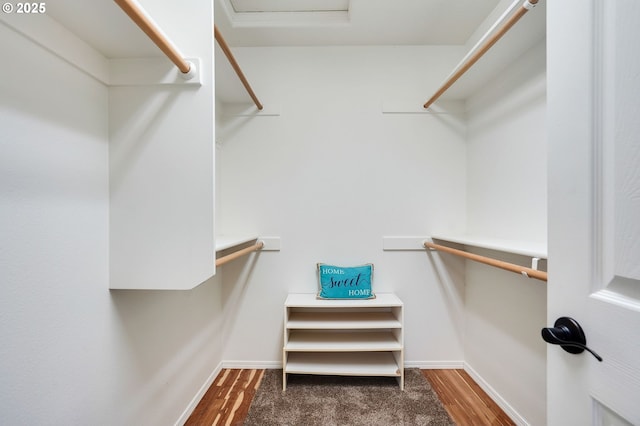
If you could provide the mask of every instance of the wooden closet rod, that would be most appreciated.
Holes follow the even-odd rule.
[[[240,257],[255,251],[261,250],[264,246],[264,243],[262,241],[258,241],[258,242],[250,246],[232,253],[228,255],[216,259],[215,264],[217,266],[219,266]]]
[[[243,73],[238,63],[232,53],[228,45],[219,31],[217,27],[214,24],[214,31],[215,39],[218,43],[243,85],[258,109],[262,111],[263,107],[249,83]]]
[[[543,281],[547,281],[547,272],[537,270],[483,256],[478,255],[464,251],[429,242],[424,242],[424,247],[441,251],[466,258],[472,260],[509,271],[524,275],[529,278],[535,278]]]
[[[538,3],[538,0],[525,0],[521,7],[494,33],[487,39],[485,43],[462,64],[458,68],[443,84],[436,92],[423,106],[424,109],[428,108],[465,73],[517,22],[524,14]]]
[[[178,68],[185,76],[185,78],[191,78],[195,73],[195,66],[184,59],[175,46],[171,43],[157,26],[145,13],[134,0],[114,0],[120,7],[138,26],[161,50]]]

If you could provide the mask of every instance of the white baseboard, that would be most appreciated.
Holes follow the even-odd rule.
[[[278,361],[246,361],[228,360],[222,362],[222,367],[228,369],[282,369],[282,362]]]
[[[407,368],[432,369],[463,369],[464,365],[464,361],[458,360],[441,360],[437,361],[404,361],[404,367]]]
[[[442,360],[440,361],[404,361],[404,368],[436,369],[464,369],[464,361],[458,360]],[[235,369],[282,369],[282,363],[278,361],[247,361],[227,360],[222,362],[222,368]]]
[[[211,386],[223,367],[223,363],[222,362],[217,365],[190,402],[187,407],[179,418],[175,423],[175,426],[181,426],[185,424],[189,417],[193,412],[204,395]]]
[[[494,400],[499,407],[519,426],[530,426],[528,422],[491,386],[468,364],[464,362],[464,369],[471,377],[487,394],[490,398]]]

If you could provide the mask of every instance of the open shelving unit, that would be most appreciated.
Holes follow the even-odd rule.
[[[404,387],[403,336],[403,303],[398,297],[390,293],[380,293],[375,299],[327,300],[317,298],[315,294],[289,294],[285,302],[284,339],[283,352],[283,390],[287,390],[287,374],[341,375],[358,376],[378,376],[397,377],[401,391]]]

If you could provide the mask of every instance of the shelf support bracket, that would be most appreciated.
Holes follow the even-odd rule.
[[[540,258],[538,257],[532,257],[531,262],[531,269],[538,270],[539,270],[539,264]]]

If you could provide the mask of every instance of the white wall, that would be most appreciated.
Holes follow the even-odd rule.
[[[225,361],[233,365],[256,364],[276,365],[281,363],[283,302],[289,292],[316,292],[315,263],[322,262],[350,265],[371,262],[375,264],[374,291],[396,292],[406,305],[405,359],[408,364],[437,365],[462,361],[462,311],[463,290],[459,276],[445,277],[449,285],[442,284],[424,249],[410,252],[382,252],[382,237],[392,235],[427,235],[434,229],[460,231],[465,222],[465,128],[463,118],[451,115],[381,114],[383,100],[414,101],[418,109],[463,53],[458,47],[307,47],[303,48],[237,48],[233,51],[265,108],[280,108],[281,116],[226,117],[219,128],[219,194],[218,230],[226,234],[250,233],[281,236],[281,252],[266,252],[224,266],[223,300],[235,306],[226,325]]]
[[[222,359],[222,306],[220,279],[209,280],[192,291],[179,292],[145,291],[109,291],[109,225],[108,88],[44,49],[0,22],[0,52],[6,60],[0,72],[0,239],[0,401],[0,424],[174,425]]]
[[[421,235],[461,231],[495,237],[546,243],[545,48],[543,43],[530,50],[469,101],[467,121],[456,116],[398,115],[379,114],[382,99],[412,99],[419,92],[429,93],[438,67],[450,68],[449,56],[454,50],[426,48],[238,48],[234,50],[264,104],[275,103],[283,113],[278,117],[239,117],[223,119],[219,133],[219,229],[227,233],[252,232],[283,237],[281,253],[266,252],[225,267],[223,298],[235,307],[227,321],[224,360],[232,365],[278,365],[281,355],[282,302],[289,291],[315,292],[314,263],[320,261],[343,263],[375,262],[377,291],[396,291],[406,303],[406,360],[409,365],[440,366],[451,360],[464,360],[469,370],[519,423],[544,424],[545,414],[545,347],[538,335],[546,316],[546,284],[480,265],[427,254],[420,252],[381,252],[381,235]],[[505,261],[528,262],[524,257],[506,256]]]
[[[546,244],[546,72],[545,47],[544,42],[526,53],[469,101],[467,165],[467,203],[468,230],[470,234]],[[466,266],[466,309],[464,351],[465,363],[478,379],[489,385],[506,410],[518,419],[533,425],[544,424],[546,417],[546,347],[540,336],[540,329],[546,325],[546,283],[469,261]],[[479,254],[494,256],[510,262],[526,265],[530,258],[479,250]]]
[[[497,238],[522,240],[546,244],[546,134],[545,129],[546,99],[545,44],[539,44],[502,72],[483,90],[467,101],[468,111],[468,147],[467,154],[468,220],[467,229],[469,233],[489,234]]]

